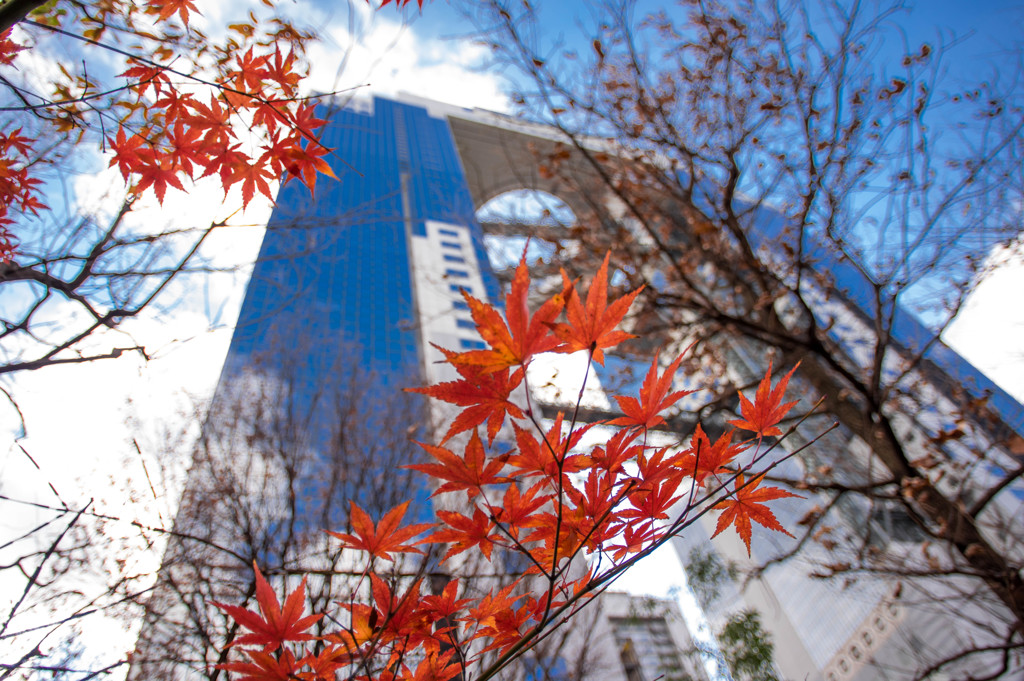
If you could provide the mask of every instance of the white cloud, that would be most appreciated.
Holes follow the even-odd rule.
[[[509,107],[508,99],[502,93],[499,78],[477,69],[487,54],[485,48],[468,40],[448,40],[421,37],[411,27],[377,13],[354,28],[343,18],[326,26],[323,31],[324,40],[309,51],[309,61],[314,66],[307,85],[309,92],[330,92],[355,88],[358,95],[393,95],[404,92],[454,105],[504,111]]]
[[[1009,248],[999,247],[993,251],[987,264],[994,271],[981,282],[960,313],[942,337],[950,346],[1020,402],[1024,402],[1024,308],[1021,302],[1021,295],[1024,290],[1024,240],[1019,240]]]

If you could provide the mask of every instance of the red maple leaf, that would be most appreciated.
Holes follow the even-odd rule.
[[[287,596],[283,610],[272,588],[254,563],[256,589],[255,594],[262,616],[239,606],[235,606],[218,603],[212,603],[231,616],[240,626],[254,633],[244,635],[234,640],[233,645],[249,645],[262,646],[265,653],[274,651],[281,646],[284,641],[303,641],[312,640],[316,637],[304,632],[321,619],[322,615],[302,616],[305,597],[305,577],[297,589]]]
[[[495,308],[462,291],[481,336],[490,346],[491,350],[478,350],[457,354],[452,361],[461,364],[481,366],[486,371],[497,371],[514,366],[526,366],[534,355],[555,349],[560,343],[557,337],[550,334],[550,326],[561,312],[564,305],[564,297],[562,293],[555,294],[530,317],[527,301],[530,280],[525,258],[525,249],[516,270],[506,302],[507,325]]]
[[[740,393],[742,419],[732,420],[730,424],[756,433],[760,437],[782,435],[782,430],[774,426],[779,423],[798,401],[796,400],[782,404],[781,402],[787,388],[789,380],[798,366],[799,362],[777,384],[775,388],[771,388],[771,375],[772,367],[771,363],[755,394],[755,399],[753,403],[744,395]]]
[[[267,78],[275,81],[286,95],[290,96],[294,94],[301,79],[301,75],[294,70],[297,58],[294,52],[289,51],[287,55],[283,55],[279,47],[275,46],[275,54],[272,61],[268,62]],[[302,108],[313,108],[313,105],[307,105]]]
[[[184,188],[177,176],[178,170],[169,158],[158,159],[154,156],[151,160],[143,159],[143,163],[131,170],[140,176],[134,188],[134,193],[141,193],[147,189],[152,187],[161,206],[165,195],[167,187],[172,186],[184,192]]]
[[[609,527],[609,520],[613,517],[610,512],[614,504],[619,501],[614,488],[615,476],[592,468],[582,490],[570,485],[565,487],[566,494],[575,507],[568,509],[565,517],[570,519],[569,526],[575,524],[585,539],[585,547],[594,551],[610,538]],[[579,519],[574,524],[571,519]]]
[[[208,135],[203,140],[202,144],[206,147],[205,151],[208,157],[203,161],[205,170],[201,178],[217,173],[221,179],[225,194],[233,183],[233,178],[237,172],[237,168],[249,165],[249,158],[243,153],[238,150],[239,145],[208,145]]]
[[[490,532],[494,527],[492,520],[479,507],[475,507],[473,517],[468,517],[456,512],[438,510],[437,515],[447,526],[436,531],[423,541],[431,543],[448,543],[452,544],[442,559],[442,562],[477,545],[485,558],[490,559],[496,540],[500,540],[502,535],[497,532]]]
[[[253,125],[260,126],[266,129],[267,133],[271,134],[275,133],[280,125],[287,124],[289,119],[288,112],[288,102],[276,99],[274,100],[255,100],[252,116]],[[300,136],[292,134],[291,139],[297,140]]]
[[[463,670],[461,665],[450,661],[456,650],[449,650],[443,653],[432,653],[421,661],[411,676],[402,676],[410,681],[447,681],[461,674]]]
[[[154,155],[152,150],[149,146],[141,147],[145,141],[143,134],[133,134],[130,138],[126,137],[124,127],[119,127],[114,139],[107,138],[107,142],[114,154],[108,165],[112,166],[117,164],[123,179],[127,180],[130,174],[145,163],[151,162]]]
[[[657,480],[659,481],[644,484],[635,490],[629,493],[628,498],[633,508],[628,508],[619,513],[618,517],[622,519],[647,520],[658,520],[667,519],[669,510],[682,496],[675,494],[678,490],[678,483],[673,480]]]
[[[320,141],[315,135],[315,131],[326,124],[326,119],[321,119],[316,116],[316,105],[307,103],[301,104],[291,116],[291,125],[300,135],[309,141],[319,143]]]
[[[234,82],[234,89],[224,90],[224,94],[230,104],[239,107],[246,107],[253,103],[251,95],[261,92],[263,79],[266,75],[266,70],[270,55],[255,55],[251,46],[246,53],[235,56],[239,69],[233,72]]]
[[[274,196],[267,181],[273,179],[273,175],[268,171],[265,165],[258,163],[254,164],[238,159],[226,181],[222,172],[222,184],[226,190],[238,182],[242,183],[243,210],[253,197],[257,189],[266,197],[273,200]]]
[[[697,484],[703,487],[707,477],[727,472],[726,466],[747,448],[744,444],[732,444],[732,438],[735,431],[730,430],[718,438],[713,445],[699,423],[692,437],[690,449],[681,456],[677,464],[683,473],[694,478]]]
[[[466,490],[468,500],[480,493],[483,485],[503,482],[506,478],[498,475],[504,467],[507,456],[496,457],[488,462],[478,433],[475,428],[466,447],[464,457],[460,457],[448,449],[423,443],[417,443],[439,462],[437,463],[413,464],[404,467],[425,473],[437,479],[449,481],[439,486],[432,496],[443,493]]]
[[[157,14],[157,21],[165,21],[169,19],[176,13],[180,16],[183,25],[188,26],[190,12],[194,12],[201,15],[192,0],[149,0],[147,9],[147,13],[152,14]]]
[[[289,148],[281,158],[281,162],[288,174],[288,178],[297,177],[307,186],[312,196],[315,190],[316,180],[318,173],[337,179],[335,174],[328,163],[321,157],[332,151],[316,142],[309,142],[304,145],[296,144]]]
[[[524,495],[520,493],[518,485],[514,483],[508,485],[502,502],[499,506],[490,508],[495,520],[507,526],[507,530],[512,537],[518,539],[520,528],[528,526],[532,515],[549,501],[554,495],[549,494],[537,496],[538,492],[544,484],[544,480],[532,486]]]
[[[482,598],[477,606],[469,610],[468,614],[462,621],[474,623],[482,630],[490,629],[496,630],[498,626],[497,619],[505,612],[511,611],[516,601],[525,596],[525,594],[512,595],[520,585],[521,580],[516,580],[502,589],[496,594],[490,592]]]
[[[371,517],[353,501],[350,501],[350,522],[354,534],[330,532],[327,533],[341,540],[349,547],[365,551],[378,558],[392,560],[391,553],[422,553],[422,551],[407,543],[410,539],[433,527],[428,523],[422,523],[400,528],[401,521],[409,504],[408,500],[390,510],[375,527]]]
[[[696,391],[677,391],[669,393],[675,373],[683,357],[682,352],[659,378],[657,371],[658,367],[658,355],[656,355],[639,391],[639,399],[627,396],[614,396],[625,416],[610,421],[608,425],[617,425],[650,429],[660,425],[665,419],[659,414],[685,396]]]
[[[127,78],[134,78],[138,81],[133,87],[138,93],[141,98],[151,86],[158,96],[166,88],[171,87],[166,67],[140,62],[130,57],[126,62],[132,67],[118,75]]]
[[[204,131],[203,143],[208,146],[227,149],[229,140],[235,135],[230,122],[231,109],[223,106],[220,99],[211,95],[209,107],[198,100],[189,103],[194,114],[189,117],[188,124]]]
[[[770,529],[792,536],[778,521],[774,514],[763,502],[783,498],[800,496],[777,487],[757,488],[765,476],[762,474],[745,485],[742,473],[736,480],[736,489],[730,497],[716,504],[713,508],[723,509],[712,538],[733,524],[747,548],[749,557],[751,549],[752,521]]]
[[[27,48],[11,40],[10,37],[13,29],[10,28],[0,33],[0,64],[5,65],[11,65],[16,55]]]
[[[577,445],[588,430],[597,424],[593,422],[577,428],[566,437],[562,437],[563,413],[559,411],[541,442],[536,439],[531,432],[513,423],[519,452],[508,457],[508,464],[525,472],[527,476],[541,475],[557,480],[559,469],[563,475],[578,472],[587,465],[588,459],[583,455],[566,455]]]
[[[626,523],[615,525],[614,530],[620,543],[610,545],[605,548],[611,553],[612,559],[616,562],[620,561],[628,555],[640,552],[662,536],[662,532],[657,525],[649,521],[645,521],[638,523]]]
[[[442,444],[458,433],[472,429],[487,420],[488,445],[492,444],[503,422],[506,415],[519,419],[526,418],[520,408],[508,399],[512,391],[522,382],[522,372],[516,372],[510,377],[508,368],[491,373],[478,366],[454,363],[457,353],[439,347],[461,376],[461,380],[442,383],[422,388],[410,388],[406,391],[425,394],[439,400],[444,401],[463,407],[451,424],[443,439]]]
[[[395,0],[396,4],[396,9],[400,9],[407,5],[411,0]],[[393,0],[382,0],[378,8],[378,10],[389,4]],[[423,0],[417,0],[418,7],[422,9]],[[368,4],[371,0],[367,0]]]
[[[552,330],[565,344],[562,350],[566,352],[590,350],[594,360],[603,366],[604,362],[603,348],[611,347],[636,336],[617,329],[632,303],[643,287],[621,297],[611,304],[607,305],[607,273],[610,255],[609,251],[590,285],[585,306],[581,303],[580,296],[563,269],[562,274],[565,289],[570,291],[566,303],[567,323],[553,325]]]
[[[287,649],[277,656],[266,652],[250,650],[243,651],[250,658],[250,662],[233,662],[217,664],[215,668],[240,674],[239,681],[290,681],[301,677],[296,675],[296,671],[303,665],[297,662],[293,653]]]
[[[194,127],[186,127],[179,122],[168,133],[168,142],[171,147],[169,154],[173,164],[191,178],[194,174],[194,165],[202,165],[204,161],[203,154],[205,150],[199,143],[201,131]]]
[[[420,594],[421,580],[415,581],[407,590],[400,594],[392,590],[392,586],[387,583],[376,574],[370,573],[371,588],[377,609],[386,616],[379,623],[381,640],[403,640],[407,650],[424,643],[436,649],[438,643],[433,640],[429,619],[419,606],[421,598]]]
[[[192,110],[197,102],[191,94],[186,94],[182,95],[177,89],[169,88],[153,103],[153,107],[163,109],[165,123],[171,124],[177,121],[187,121],[192,115]]]
[[[423,596],[418,606],[429,616],[432,621],[438,621],[451,618],[466,608],[474,600],[469,598],[461,599],[457,598],[459,584],[458,579],[451,579],[445,586],[441,594]]]
[[[642,451],[642,446],[632,444],[639,432],[634,429],[622,429],[615,433],[603,447],[596,446],[589,456],[593,465],[614,475],[622,471],[623,463],[635,459]]]

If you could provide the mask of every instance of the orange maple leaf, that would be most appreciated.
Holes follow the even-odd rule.
[[[231,616],[240,626],[254,633],[244,635],[234,640],[233,645],[250,645],[263,646],[263,653],[271,652],[280,647],[284,641],[301,641],[312,640],[316,637],[304,632],[320,619],[323,615],[311,615],[303,617],[305,594],[305,577],[297,589],[287,596],[283,610],[273,590],[254,563],[256,590],[255,594],[262,616],[239,606],[235,606],[218,603],[212,603]]]
[[[386,618],[376,608],[364,603],[350,603],[338,602],[340,607],[349,611],[350,615],[349,625],[335,633],[329,634],[326,639],[341,646],[347,655],[355,655],[365,643],[370,641],[381,632],[380,623]]]
[[[183,24],[187,27],[189,20],[189,13],[193,12],[201,15],[192,0],[150,0],[146,13],[153,14],[157,14],[157,21],[165,21],[169,19],[177,12]]]
[[[184,192],[184,188],[178,177],[178,169],[173,166],[169,159],[158,160],[154,157],[151,162],[146,162],[132,169],[139,175],[139,180],[134,189],[134,193],[140,193],[151,187],[156,195],[161,206],[165,195],[167,187],[172,186]]]
[[[222,174],[222,183],[226,191],[231,186],[239,182],[242,183],[243,210],[254,196],[256,190],[273,201],[274,196],[270,189],[268,181],[274,178],[264,165],[258,163],[252,164],[238,159],[229,177],[225,180]]]
[[[603,366],[604,362],[603,348],[611,347],[636,336],[616,329],[643,287],[619,298],[610,305],[607,304],[607,273],[610,255],[609,251],[590,285],[585,306],[581,302],[579,294],[563,269],[564,290],[570,290],[566,303],[567,324],[562,323],[553,325],[552,330],[565,344],[560,350],[567,352],[590,350],[594,360]]]
[[[266,652],[247,650],[243,652],[250,658],[250,662],[233,662],[217,664],[215,668],[240,674],[239,681],[283,681],[300,678],[296,673],[303,664],[296,661],[294,654],[289,650],[285,650],[278,656]]]
[[[142,146],[145,141],[143,134],[134,134],[130,137],[126,137],[124,127],[119,127],[114,139],[107,138],[107,143],[114,154],[107,167],[117,164],[123,178],[127,181],[129,175],[139,167],[153,158],[154,154],[149,146]]]
[[[490,346],[491,350],[476,350],[458,354],[451,361],[455,363],[480,366],[487,372],[499,371],[511,366],[526,366],[534,355],[555,349],[560,343],[557,337],[551,335],[549,327],[564,307],[564,295],[560,292],[547,301],[530,317],[527,301],[530,280],[526,262],[525,248],[515,273],[506,302],[507,325],[495,308],[475,298],[466,291],[462,291],[481,336]]]
[[[418,606],[428,615],[429,619],[435,622],[452,618],[474,601],[470,598],[457,599],[459,584],[458,578],[452,578],[445,586],[441,594],[423,596]]]
[[[497,594],[490,592],[484,596],[476,607],[470,609],[467,616],[461,619],[466,622],[474,623],[482,630],[490,629],[495,630],[498,626],[497,618],[506,612],[512,611],[515,603],[527,594],[512,595],[514,591],[520,586],[521,579],[518,579],[500,590]]]
[[[335,174],[328,163],[321,157],[332,151],[316,142],[309,142],[304,146],[297,144],[292,146],[281,159],[282,163],[288,174],[286,180],[295,177],[299,178],[309,189],[311,195],[314,195],[316,180],[318,173],[337,179]]]
[[[428,523],[422,523],[400,528],[401,521],[409,504],[407,501],[391,509],[375,527],[371,517],[353,501],[350,501],[350,522],[354,534],[327,532],[352,548],[366,551],[375,557],[385,560],[392,560],[391,553],[422,553],[422,551],[407,543],[410,539],[434,526]]]
[[[676,464],[686,475],[693,477],[696,483],[701,487],[705,486],[707,477],[727,472],[726,466],[747,448],[744,444],[732,444],[733,430],[728,431],[718,438],[713,445],[699,423],[692,437],[690,449],[679,458]]]
[[[642,446],[633,444],[639,432],[634,429],[623,429],[614,434],[604,446],[596,446],[588,457],[592,465],[614,475],[620,473],[623,469],[623,463],[636,459],[638,454],[642,453]]]
[[[564,413],[559,411],[550,428],[544,435],[544,440],[540,443],[531,432],[513,423],[513,427],[519,452],[510,456],[507,461],[509,465],[521,470],[527,476],[541,475],[557,481],[559,470],[563,475],[577,472],[583,469],[590,461],[583,455],[569,455],[568,453],[577,446],[584,435],[598,423],[592,422],[575,429],[564,438],[562,432]]]
[[[490,509],[497,521],[507,526],[507,531],[513,538],[518,539],[520,528],[530,525],[532,515],[554,497],[553,493],[536,496],[545,482],[541,481],[530,488],[525,494],[521,494],[518,485],[513,483],[508,486],[501,504]]]
[[[736,489],[730,497],[716,504],[713,508],[724,510],[719,518],[712,539],[729,526],[734,524],[750,555],[751,547],[752,521],[770,529],[778,531],[791,537],[794,536],[782,526],[769,508],[761,502],[790,497],[802,498],[800,496],[775,487],[757,488],[764,477],[764,473],[755,478],[748,484],[744,484],[744,478],[741,473],[735,481]]]
[[[295,676],[289,677],[289,681],[295,678],[304,679],[332,679],[336,678],[335,672],[350,663],[352,659],[348,649],[341,645],[327,645],[315,655],[309,653],[299,661],[300,665],[308,666],[312,673],[301,673]]]
[[[639,399],[627,396],[614,396],[625,416],[609,421],[609,425],[617,425],[650,429],[660,425],[665,419],[659,414],[685,396],[696,391],[677,391],[669,393],[675,373],[683,357],[682,352],[659,378],[658,373],[658,356],[657,353],[639,391]]]
[[[779,381],[774,389],[771,388],[771,377],[772,365],[770,361],[767,372],[758,387],[753,404],[744,394],[740,393],[742,419],[738,419],[730,421],[732,425],[755,432],[760,437],[782,435],[782,430],[774,426],[779,423],[798,401],[796,400],[782,404],[781,402],[787,388],[789,380],[799,365],[799,362]]]
[[[490,559],[496,540],[500,540],[502,536],[499,532],[490,532],[494,527],[493,521],[479,507],[475,507],[473,517],[468,517],[456,512],[438,510],[437,515],[447,526],[436,531],[423,541],[431,543],[448,543],[452,544],[442,559],[442,562],[475,546],[479,547],[485,558]]]
[[[441,442],[443,444],[456,434],[469,430],[487,421],[488,445],[492,444],[504,420],[506,414],[517,419],[526,418],[520,408],[508,399],[512,391],[522,382],[522,372],[516,372],[510,377],[508,368],[494,372],[486,372],[482,367],[455,363],[456,353],[439,347],[461,376],[461,380],[442,383],[422,388],[406,388],[408,392],[420,393],[464,408],[453,421]]]
[[[137,91],[140,99],[151,86],[159,96],[165,88],[171,87],[167,68],[159,65],[141,62],[129,57],[127,63],[132,67],[119,74],[120,77],[138,79],[132,88]]]
[[[13,29],[10,28],[0,33],[0,64],[7,65],[11,65],[16,55],[21,51],[28,48],[15,42],[10,39]]]
[[[471,499],[480,493],[483,485],[505,482],[506,478],[498,475],[504,467],[507,456],[496,457],[488,463],[478,432],[474,429],[466,448],[464,457],[460,457],[447,448],[416,442],[439,462],[437,463],[411,464],[404,467],[425,473],[437,479],[449,481],[440,486],[432,495],[463,490],[467,492],[467,499]]]

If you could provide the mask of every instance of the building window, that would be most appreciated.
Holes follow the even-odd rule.
[[[465,289],[467,293],[472,294],[472,290],[469,287],[458,284],[450,284],[449,287],[452,292],[461,294],[462,290]]]
[[[449,268],[445,270],[445,277],[462,278],[468,278],[470,273],[466,272],[468,271]]]
[[[453,305],[454,309],[461,310],[469,310],[469,306],[467,302],[462,300],[453,301]]]
[[[443,236],[454,237],[459,237],[459,232],[450,229],[446,229],[442,228],[443,229],[439,229],[439,233]]]
[[[467,350],[483,350],[487,348],[486,344],[482,341],[466,339],[459,339],[460,349]]]
[[[456,320],[456,324],[459,328],[475,330],[477,328],[475,323],[471,320],[464,319],[458,318]]]
[[[444,261],[448,262],[457,263],[461,263],[463,264],[467,261],[461,256],[445,253],[443,256]]]
[[[442,241],[440,246],[444,247],[459,250],[463,247],[457,242],[446,241]]]

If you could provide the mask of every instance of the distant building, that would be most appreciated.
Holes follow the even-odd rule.
[[[601,598],[602,617],[611,629],[622,668],[622,678],[626,681],[707,681],[708,676],[703,664],[702,655],[693,642],[677,604],[672,600],[641,597],[619,592],[605,592]]]

